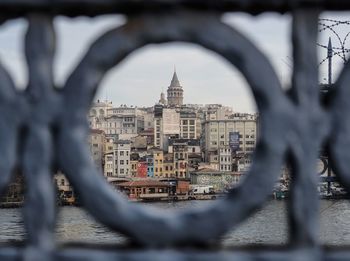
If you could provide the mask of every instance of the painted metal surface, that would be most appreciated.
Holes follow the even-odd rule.
[[[346,64],[335,86],[331,103],[326,109],[319,102],[318,65],[316,50],[319,13],[321,9],[337,10],[350,9],[350,2],[346,0],[273,1],[243,0],[211,1],[171,0],[166,1],[100,0],[55,0],[0,0],[0,17],[3,21],[16,17],[25,17],[29,24],[25,42],[25,50],[29,74],[28,88],[23,92],[16,91],[14,83],[4,67],[0,65],[0,192],[4,190],[15,167],[21,167],[28,185],[28,194],[24,213],[28,239],[23,247],[0,247],[0,260],[14,260],[18,258],[29,260],[231,260],[338,260],[350,258],[349,250],[336,251],[324,250],[318,243],[318,204],[316,162],[322,145],[327,143],[336,173],[345,186],[350,190],[350,175],[348,169],[350,158],[350,87],[350,65]],[[151,211],[144,205],[131,204],[109,187],[103,177],[96,172],[85,140],[89,132],[86,116],[95,93],[105,74],[134,51],[150,43],[164,43],[173,41],[195,43],[215,52],[237,67],[249,83],[261,115],[260,137],[253,158],[253,164],[246,179],[239,187],[232,189],[225,199],[217,201],[205,209],[191,209],[173,215]],[[290,244],[281,250],[273,248],[237,250],[221,250],[219,244],[220,238],[261,207],[272,191],[282,166],[287,160],[293,168],[293,182],[289,206]],[[96,249],[89,247],[57,247],[54,238],[54,226],[56,218],[55,200],[52,175],[56,169],[62,169],[78,193],[85,209],[101,223],[127,236],[131,243],[126,249]],[[225,11],[243,11],[254,14],[267,11],[289,12],[293,15],[292,36],[294,51],[293,87],[289,93],[284,92],[276,74],[268,60],[247,38],[235,29],[221,22],[221,14]],[[98,15],[107,13],[118,13],[131,14],[124,25],[107,32],[94,42],[61,89],[55,88],[53,80],[53,59],[55,51],[55,32],[52,21],[56,15]]]

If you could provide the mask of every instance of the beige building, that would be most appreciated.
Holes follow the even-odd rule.
[[[197,122],[198,120],[195,113],[180,112],[180,138],[189,139],[196,139],[200,137],[198,134],[200,133],[197,129]]]
[[[109,152],[104,155],[104,176],[108,178],[109,177],[115,177],[115,160],[113,151],[111,152]]]
[[[218,162],[220,161],[219,156],[220,148],[227,148],[229,145],[229,136],[231,132],[239,132],[239,148],[236,154],[248,154],[253,152],[255,148],[256,144],[257,136],[257,119],[255,115],[245,115],[233,115],[230,119],[226,120],[213,120],[205,121],[203,125],[204,134],[203,137],[205,157],[206,161],[210,162],[211,155],[217,155]]]

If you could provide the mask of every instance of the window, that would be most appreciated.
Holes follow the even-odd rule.
[[[124,165],[124,160],[120,160],[120,165]]]
[[[196,124],[195,123],[195,120],[189,120],[189,124],[192,125]]]

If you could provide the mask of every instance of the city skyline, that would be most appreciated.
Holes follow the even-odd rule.
[[[102,82],[95,99],[109,99],[116,105],[125,104],[143,107],[153,106],[159,99],[160,92],[169,86],[173,71],[174,64],[176,65],[180,81],[184,89],[184,104],[209,104],[217,103],[232,107],[235,111],[252,113],[256,111],[255,104],[248,86],[240,73],[223,58],[214,53],[196,45],[180,43],[171,43],[158,45],[149,45],[133,53],[120,64],[108,73]],[[290,38],[290,16],[286,15],[282,16],[274,14],[262,15],[256,17],[240,14],[228,14],[222,17],[223,22],[233,26],[241,31],[262,50],[271,62],[285,89],[290,83],[290,76],[292,68]],[[89,44],[105,31],[124,23],[124,18],[120,16],[105,16],[101,18],[80,18],[76,19],[64,18],[58,18],[55,22],[57,30],[57,50],[54,68],[55,74],[55,80],[58,86],[62,86],[69,74],[80,60]],[[25,33],[26,23],[22,20],[15,20],[5,24],[0,36],[0,57],[4,65],[14,77],[17,84],[23,89],[27,81],[27,75],[21,38]],[[320,83],[326,82],[326,64],[320,67]],[[331,13],[325,13],[322,17],[344,19],[348,17],[345,13],[335,16]],[[335,59],[333,68],[335,77],[342,65],[341,61]],[[329,33],[322,33],[319,42],[324,44],[328,42]],[[320,60],[325,57],[325,50],[319,48]],[[340,28],[340,34],[344,35],[347,29]],[[333,38],[335,46],[337,40]]]

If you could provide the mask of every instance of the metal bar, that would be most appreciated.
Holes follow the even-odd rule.
[[[294,48],[293,53],[294,60],[292,93],[295,100],[296,106],[294,125],[294,131],[290,135],[290,147],[293,170],[292,174],[291,199],[289,206],[290,240],[293,245],[304,246],[316,246],[318,242],[318,201],[317,185],[318,179],[314,168],[319,148],[319,144],[325,133],[324,126],[324,116],[319,105],[319,97],[317,55],[315,46],[318,32],[318,20],[319,10],[313,10],[303,9],[296,11],[293,15],[293,44]],[[298,113],[298,111],[303,111],[303,113]]]
[[[199,1],[199,0],[126,0],[57,0],[53,1],[49,0],[0,0],[0,10],[4,17],[9,18],[20,17],[33,12],[43,12],[57,15],[76,16],[93,16],[111,13],[122,13],[127,14],[138,13],[146,11],[160,11],[158,10],[168,11],[172,9],[187,8],[191,8],[199,10],[206,10],[224,12],[239,11],[253,14],[257,14],[268,11],[282,13],[297,9],[301,7],[312,8],[323,8],[329,10],[337,10],[342,11],[350,9],[350,2],[346,0],[283,0],[285,1],[267,0],[263,1],[257,0],[222,0],[218,1],[206,0]]]
[[[23,171],[28,185],[26,202],[24,210],[25,218],[25,223],[28,235],[29,244],[26,250],[27,260],[47,260],[51,252],[54,248],[54,232],[56,212],[55,209],[55,193],[52,180],[53,148],[53,135],[50,128],[50,124],[54,110],[48,108],[55,108],[54,104],[53,77],[53,60],[55,48],[55,35],[53,25],[52,17],[48,15],[38,14],[29,16],[29,25],[25,42],[26,55],[29,72],[29,85],[26,93],[27,101],[30,106],[30,116],[26,125],[26,139],[23,152]],[[33,213],[41,213],[39,218]]]
[[[350,251],[343,249],[325,249],[317,250],[306,248],[301,250],[289,249],[280,249],[268,248],[264,250],[243,249],[214,251],[204,251],[200,249],[195,249],[183,251],[179,250],[161,249],[156,250],[142,249],[104,250],[99,249],[95,247],[81,246],[79,247],[69,247],[63,248],[54,253],[54,260],[67,261],[84,260],[84,261],[107,260],[124,260],[137,261],[141,260],[145,261],[162,260],[191,260],[195,261],[218,260],[218,261],[239,260],[263,261],[267,260],[271,261],[278,260],[293,261],[297,259],[304,260],[311,260],[338,261],[350,259]],[[3,261],[21,260],[25,256],[21,248],[8,247],[3,249],[0,255],[0,259]]]

